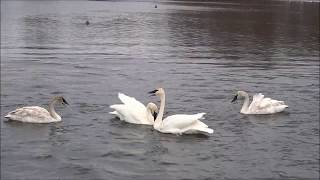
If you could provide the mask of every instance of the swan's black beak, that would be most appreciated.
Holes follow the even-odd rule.
[[[147,93],[151,95],[149,96],[155,96],[155,93],[159,90],[154,90]]]
[[[153,113],[154,121],[157,117],[158,113],[156,112]]]
[[[237,99],[238,95],[235,95],[232,101],[230,102],[235,102]]]
[[[69,105],[69,103],[63,98],[62,97],[63,104]]]

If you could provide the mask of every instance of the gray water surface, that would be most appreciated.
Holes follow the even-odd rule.
[[[127,1],[116,2],[108,1],[1,1],[1,179],[116,179],[251,179],[267,178],[274,179],[317,179],[319,175],[319,3],[278,1],[229,1],[214,2],[180,1],[163,1],[155,8],[155,2]],[[215,130],[213,136],[177,136],[158,133],[149,126],[142,126],[123,123],[109,114],[109,105],[119,103],[117,93],[122,92],[134,97],[144,103],[159,101],[157,97],[148,97],[147,92],[158,87],[164,87],[167,95],[165,116],[174,114],[207,112],[206,119],[202,121]],[[40,105],[46,107],[49,99],[57,95],[64,95],[71,105],[67,108],[58,107],[57,111],[63,116],[63,122],[54,124],[30,124],[7,122],[3,117],[8,112],[22,105]],[[236,90],[247,90],[251,95],[260,92],[271,98],[285,101],[290,107],[284,112],[272,115],[240,115],[241,102],[234,104],[230,103]]]

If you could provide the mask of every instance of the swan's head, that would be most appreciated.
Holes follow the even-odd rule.
[[[53,98],[53,101],[57,101],[59,103],[63,105],[69,105],[69,103],[65,100],[63,96],[57,96]]]
[[[235,102],[238,98],[239,96],[242,97],[249,95],[245,92],[243,91],[237,91],[237,92],[231,102]]]
[[[156,105],[156,104],[150,102],[150,103],[147,104],[147,109],[149,109],[152,114],[154,118],[155,120],[158,114],[158,109]]]
[[[165,94],[165,93],[163,88],[159,88],[158,89],[148,92],[148,93],[152,95],[150,96],[161,96]]]

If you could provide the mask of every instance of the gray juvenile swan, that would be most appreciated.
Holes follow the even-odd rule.
[[[49,103],[49,111],[41,107],[37,106],[30,106],[19,108],[15,110],[8,113],[5,117],[11,120],[23,122],[32,123],[46,123],[57,122],[61,121],[61,117],[57,114],[54,108],[55,104],[64,104],[68,105],[68,102],[61,96],[57,96],[52,99]]]

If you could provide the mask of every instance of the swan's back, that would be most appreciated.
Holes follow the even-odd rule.
[[[269,98],[264,98],[264,95],[260,93],[253,96],[253,100],[248,109],[248,112],[254,114],[269,114],[283,111],[284,109],[288,107],[283,101],[280,101]]]
[[[25,107],[19,108],[15,110],[8,113],[5,117],[6,118],[10,119],[8,120],[13,120],[17,121],[35,123],[46,123],[60,121],[51,117],[51,116],[47,110],[41,107],[37,106],[28,106],[30,107]]]
[[[197,113],[199,114],[189,115],[181,114],[169,116],[163,120],[163,126],[161,130],[161,132],[167,133],[180,134],[211,134],[215,131],[214,130],[210,128],[208,128],[208,126],[199,120],[204,119],[204,117],[205,113]]]
[[[163,126],[166,128],[174,128],[183,129],[193,125],[194,124],[201,119],[205,119],[202,117],[206,114],[204,113],[199,113],[192,115],[180,114],[169,116],[163,120]],[[207,127],[204,123],[201,122],[203,125]]]

